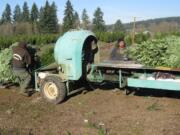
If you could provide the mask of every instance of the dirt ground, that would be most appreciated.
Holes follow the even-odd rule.
[[[4,89],[0,89],[0,135],[180,135],[180,92],[169,92],[154,90],[156,91],[148,90],[137,90],[129,95],[127,97],[121,90],[115,89],[109,85],[104,87],[98,88],[85,94],[81,93],[69,97],[63,104],[55,105],[48,103],[42,99],[40,93],[36,93],[30,97],[24,97],[18,94],[18,88]],[[104,53],[99,54],[108,54],[113,45],[110,44],[101,49]],[[100,60],[107,59],[109,55],[104,55]]]
[[[0,135],[180,135],[180,92],[172,92],[141,90],[134,92],[127,96],[122,91],[115,89],[111,89],[104,87],[106,88],[98,88],[85,94],[81,93],[69,97],[63,104],[55,105],[48,103],[41,98],[40,93],[36,93],[31,97],[24,97],[18,94],[18,90],[12,89],[0,89]]]

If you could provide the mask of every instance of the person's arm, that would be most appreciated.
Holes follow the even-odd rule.
[[[32,59],[31,61],[31,56],[27,50],[26,49],[25,56],[25,61],[26,65],[29,65],[27,66],[31,65]]]
[[[127,48],[125,51],[124,49],[124,61],[126,61],[130,60],[129,57],[129,52]]]
[[[117,49],[114,47],[111,52],[110,55],[110,59],[113,60],[111,59],[116,59],[116,54],[117,56],[116,52],[117,54]]]

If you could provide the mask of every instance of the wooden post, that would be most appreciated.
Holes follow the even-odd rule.
[[[135,43],[135,34],[136,22],[136,17],[134,17],[133,25],[132,36],[132,45],[136,44]]]

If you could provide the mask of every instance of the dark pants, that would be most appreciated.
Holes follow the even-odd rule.
[[[17,75],[18,80],[21,90],[21,92],[28,92],[27,88],[29,87],[31,80],[31,76],[27,70],[25,69],[18,70],[14,69],[14,73],[16,77]]]

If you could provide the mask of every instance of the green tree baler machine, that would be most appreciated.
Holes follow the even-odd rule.
[[[57,104],[63,101],[69,95],[77,92],[82,90],[83,86],[86,86],[90,83],[101,83],[106,81],[110,81],[118,84],[119,88],[129,87],[142,88],[147,88],[161,90],[165,90],[180,91],[180,70],[174,70],[158,68],[147,68],[140,64],[137,64],[131,61],[110,61],[96,62],[96,55],[98,55],[99,49],[97,45],[97,40],[95,34],[90,31],[82,30],[78,30],[76,31],[69,31],[59,38],[55,45],[54,54],[55,59],[56,63],[53,63],[45,67],[36,70],[35,75],[35,82],[36,90],[41,92],[45,99],[53,103]],[[155,73],[170,74],[174,76],[174,78],[155,78]]]

